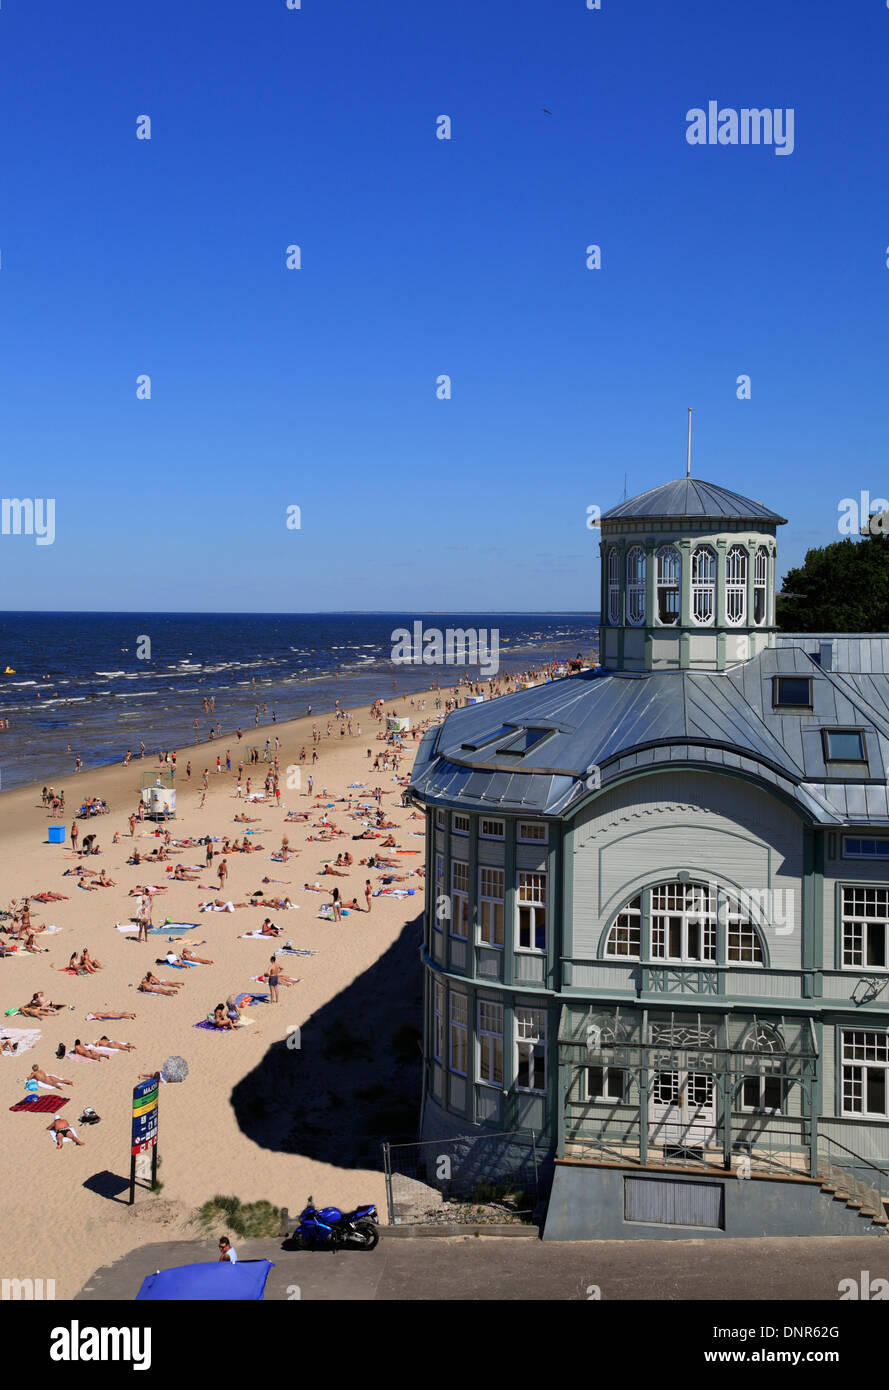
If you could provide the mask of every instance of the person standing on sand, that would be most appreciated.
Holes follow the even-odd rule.
[[[207,868],[212,868],[213,852],[213,847],[212,842],[208,840],[206,848],[205,862]]]
[[[70,833],[72,849],[76,853],[79,831],[75,820],[72,824]]]
[[[267,973],[270,995],[270,1001],[276,1004],[279,1002],[278,997],[278,988],[279,978],[282,972],[282,968],[278,962],[274,954],[270,959],[270,965]]]
[[[224,886],[228,873],[228,868],[227,859],[223,857],[218,867],[217,872],[219,880],[220,893]]]
[[[370,913],[372,908],[372,888],[370,879],[366,879],[364,891],[368,913]]]
[[[342,906],[338,887],[333,888],[333,901],[334,921],[341,921],[341,910]]]

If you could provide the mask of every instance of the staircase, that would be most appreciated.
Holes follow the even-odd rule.
[[[819,1147],[824,1147],[825,1152],[819,1153],[817,1179],[823,1193],[835,1202],[858,1214],[866,1224],[866,1228],[882,1234],[889,1234],[889,1171],[880,1168],[859,1156],[836,1141],[822,1136]]]

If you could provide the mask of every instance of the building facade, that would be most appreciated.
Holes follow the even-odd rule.
[[[778,635],[775,628],[776,530],[784,518],[725,489],[688,478],[641,495],[602,515],[602,667],[450,714],[420,745],[410,788],[427,813],[427,890],[423,959],[426,981],[424,1140],[507,1134],[513,1156],[528,1142],[553,1161],[547,1237],[838,1232],[884,1226],[889,1171],[889,638]]]

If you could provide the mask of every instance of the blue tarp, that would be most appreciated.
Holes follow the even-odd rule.
[[[147,1300],[187,1301],[192,1300],[262,1300],[269,1271],[274,1267],[273,1262],[263,1259],[239,1262],[233,1265],[226,1262],[195,1263],[157,1272],[146,1277],[136,1297],[136,1301]]]

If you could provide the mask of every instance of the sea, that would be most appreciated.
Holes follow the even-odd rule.
[[[255,719],[258,704],[263,747],[273,721],[333,712],[336,700],[346,710],[403,693],[409,697],[436,684],[450,688],[463,676],[478,678],[478,666],[392,664],[396,629],[459,630],[498,634],[500,674],[576,657],[595,659],[598,614],[430,614],[365,613],[243,614],[6,612],[0,616],[0,792],[29,782],[70,777],[78,755],[84,770],[122,760],[129,749],[136,758],[144,741],[147,756],[206,742],[211,727],[221,722],[224,737],[242,726],[247,746],[258,731]],[[203,713],[203,697],[214,700],[213,714]]]

